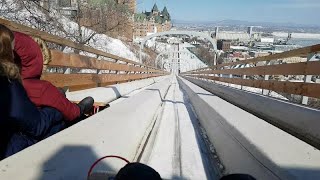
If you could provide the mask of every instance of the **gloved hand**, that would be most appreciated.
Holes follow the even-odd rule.
[[[82,100],[78,103],[78,105],[80,109],[80,115],[84,115],[85,114],[90,113],[91,109],[93,108],[94,100],[93,98],[89,96],[90,97],[87,97]]]

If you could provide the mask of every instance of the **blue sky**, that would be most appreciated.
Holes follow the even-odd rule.
[[[173,18],[179,20],[202,21],[216,21],[229,19],[236,20],[242,20],[254,22],[268,22],[287,23],[289,22],[299,24],[320,24],[320,0],[137,0],[138,11],[146,10],[150,11],[155,1],[161,11],[165,4],[166,5]]]

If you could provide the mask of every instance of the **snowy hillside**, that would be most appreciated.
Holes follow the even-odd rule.
[[[139,61],[137,57],[130,49],[127,45],[120,40],[109,37],[104,34],[95,34],[97,33],[85,27],[81,27],[81,31],[82,36],[80,36],[80,30],[78,24],[61,15],[56,11],[53,10],[49,12],[43,9],[35,3],[30,1],[10,0],[6,0],[1,2],[0,9],[0,16],[13,21],[35,28],[45,31],[51,34],[57,35],[64,38],[67,38],[74,41],[85,40],[89,39],[91,37],[86,43],[87,45],[100,50],[125,58],[135,61]]]
[[[171,44],[161,42],[157,42],[155,38],[152,39],[147,41],[146,44],[147,47],[157,49],[155,50],[159,53],[166,51],[167,51],[173,48]]]

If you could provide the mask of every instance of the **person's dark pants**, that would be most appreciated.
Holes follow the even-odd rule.
[[[54,125],[52,125],[45,134],[40,137],[33,137],[24,133],[20,132],[17,132],[13,133],[8,142],[6,150],[4,156],[4,158],[8,157],[30,146],[35,144],[40,141],[57,133],[66,128],[66,124],[65,123],[60,116],[57,116],[56,109],[47,107],[41,109],[41,118],[46,119],[51,118],[59,118],[54,121]],[[49,124],[43,124],[43,126],[50,126]]]
[[[58,123],[53,126],[52,127],[48,133],[43,137],[43,139],[47,138],[65,129],[66,127],[67,129],[66,123],[63,121],[62,121]]]
[[[8,143],[4,156],[4,158],[6,158],[28,147],[38,142],[38,140],[32,138],[25,135],[21,133],[14,133],[11,137]]]

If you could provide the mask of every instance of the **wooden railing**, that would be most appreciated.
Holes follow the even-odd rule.
[[[284,93],[300,95],[309,97],[320,98],[320,84],[311,82],[311,76],[316,75],[320,75],[320,60],[314,61],[310,60],[313,55],[320,51],[320,44],[312,46],[306,47],[277,54],[240,61],[221,64],[214,66],[181,73],[184,76],[194,77],[199,78],[212,80],[220,82],[252,87]],[[304,75],[304,82],[280,81],[274,79],[270,79],[270,76],[277,76],[280,75],[286,76],[289,75]],[[277,63],[274,65],[268,65],[270,61],[282,59],[285,62],[285,58],[298,57],[304,57],[308,56],[307,62],[287,63]],[[251,63],[253,67],[235,68],[235,65],[246,65]],[[267,62],[263,65],[258,65],[262,62]],[[260,78],[253,78],[258,77]]]
[[[121,82],[125,82],[135,80],[147,78],[154,77],[166,74],[166,72],[152,68],[133,64],[125,63],[127,64],[107,61],[76,54],[68,54],[55,50],[51,50],[51,55],[52,61],[48,65],[49,67],[68,68],[72,69],[76,68],[77,70],[81,69],[85,69],[96,70],[97,73],[72,73],[68,74],[50,73],[43,74],[42,79],[49,81],[58,87],[68,87],[70,91],[104,86]],[[100,73],[104,71],[110,71],[107,73]]]
[[[159,76],[167,74],[169,73],[153,67],[121,57],[95,49],[82,44],[76,43],[70,40],[65,39],[58,36],[49,34],[17,23],[0,18],[0,23],[8,27],[13,31],[21,32],[32,36],[41,38],[44,41],[76,49],[96,55],[99,59],[77,54],[69,53],[64,53],[60,51],[51,49],[51,61],[48,65],[48,68],[52,67],[56,67],[64,70],[68,69],[69,73],[47,73],[43,74],[42,79],[47,80],[51,82],[58,87],[66,87],[70,90],[76,90],[102,86],[123,82]],[[70,73],[70,70],[74,69],[76,68],[78,72],[82,69],[96,70],[97,73]],[[101,59],[105,58],[105,60],[99,60]]]

